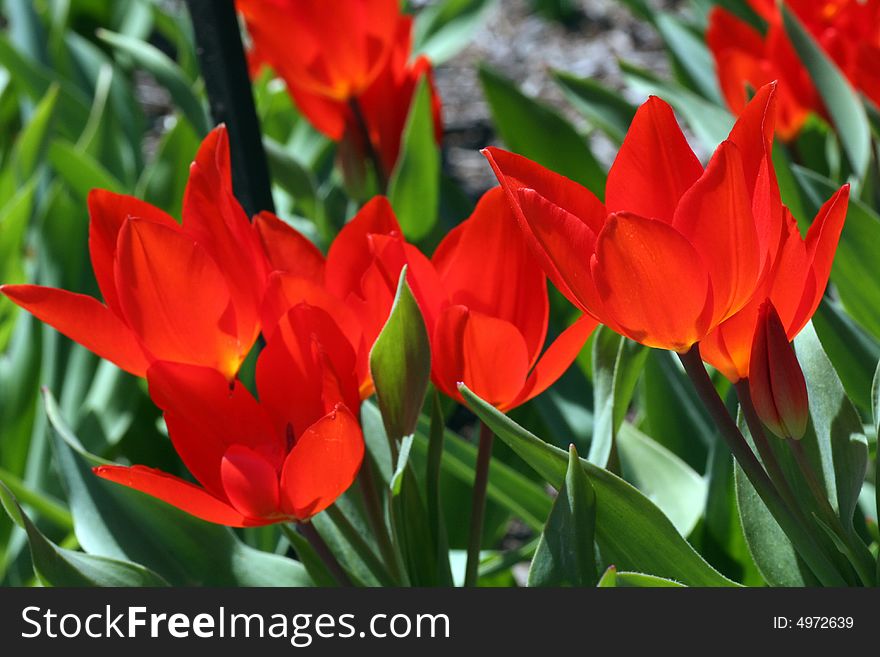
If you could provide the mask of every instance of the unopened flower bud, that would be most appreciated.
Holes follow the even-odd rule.
[[[749,384],[752,401],[761,421],[779,437],[801,439],[806,431],[809,414],[808,395],[804,376],[781,321],[772,303],[768,300],[761,306],[752,346],[749,373]]]

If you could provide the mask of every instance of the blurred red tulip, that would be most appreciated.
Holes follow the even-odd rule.
[[[583,187],[524,158],[492,147],[484,151],[501,183],[521,226],[551,280],[573,304],[616,331],[646,345],[683,352],[750,301],[778,248],[782,227],[782,211],[771,161],[774,86],[762,87],[704,170],[684,138],[669,106],[654,96],[638,110],[608,177],[605,205]]]
[[[227,378],[233,378],[260,332],[259,311],[269,267],[256,232],[233,194],[227,133],[222,125],[205,137],[192,166],[184,200],[182,225],[160,210],[138,199],[94,189],[89,196],[90,228],[89,243],[92,266],[105,304],[91,297],[63,290],[30,285],[6,285],[0,289],[7,297],[75,341],[137,376],[144,376],[150,364],[159,360],[207,366],[218,370]]]
[[[433,96],[435,130],[438,142],[443,137],[439,98],[433,85],[430,62],[423,55],[412,61],[412,17],[400,13],[398,0],[237,0],[237,7],[244,17],[253,45],[250,59],[252,71],[258,70],[260,63],[267,63],[284,80],[297,107],[319,131],[335,141],[344,141],[346,147],[365,162],[370,150],[375,152],[382,166],[381,176],[388,177],[397,161],[402,134],[415,88],[423,76],[427,76]],[[365,143],[365,133],[369,135],[370,144]]]
[[[801,439],[805,433],[809,416],[808,395],[804,376],[781,321],[771,301],[766,299],[760,306],[752,347],[751,368],[749,379],[750,395],[756,411],[762,422],[779,437]]]
[[[210,368],[166,362],[153,363],[147,374],[152,399],[163,410],[172,444],[200,486],[147,466],[100,466],[94,469],[98,476],[152,495],[203,520],[236,527],[305,520],[331,505],[354,481],[364,454],[363,435],[357,419],[360,403],[355,372],[355,353],[339,328],[325,311],[300,303],[281,319],[257,362],[256,377],[259,403],[238,380],[231,386],[222,374]]]
[[[577,356],[596,324],[592,317],[584,316],[560,335],[542,355],[547,332],[549,310],[546,277],[532,254],[501,189],[496,187],[485,194],[470,217],[449,233],[438,247],[432,259],[447,299],[430,333],[432,337],[432,373],[435,384],[446,394],[461,401],[456,383],[463,382],[480,397],[502,410],[507,410],[523,403],[542,392],[559,378]]]
[[[726,101],[736,115],[742,111],[752,90],[774,80],[779,80],[779,118],[777,129],[781,138],[788,140],[796,137],[810,112],[825,114],[824,106],[808,73],[786,35],[778,3],[774,0],[750,0],[750,4],[767,23],[766,34],[760,32],[724,9],[716,6],[710,13],[706,40],[715,60],[720,85]],[[880,60],[880,0],[788,0],[787,4],[852,84],[880,107],[880,76],[877,71]]]
[[[750,376],[750,355],[760,309],[766,299],[773,303],[774,312],[783,327],[789,341],[793,340],[815,313],[825,290],[848,207],[849,185],[845,185],[823,205],[808,230],[806,239],[802,239],[796,221],[785,208],[784,234],[767,276],[752,300],[743,309],[721,324],[701,341],[701,353],[704,360],[714,366],[733,382]]]
[[[408,281],[428,325],[432,325],[441,301],[440,283],[430,261],[414,246],[406,242],[390,205],[385,197],[376,197],[364,206],[354,218],[342,229],[330,248],[326,260],[308,240],[292,228],[272,215],[264,213],[257,217],[256,224],[275,272],[270,277],[262,314],[265,335],[270,337],[278,320],[292,306],[303,301],[321,307],[333,316],[356,350],[361,394],[364,399],[373,393],[373,387],[369,369],[369,351],[388,318],[403,266],[408,265]]]

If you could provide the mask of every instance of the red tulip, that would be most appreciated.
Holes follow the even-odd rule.
[[[667,103],[652,97],[639,109],[608,176],[605,205],[583,187],[524,158],[493,148],[484,151],[501,183],[521,226],[551,280],[571,302],[603,324],[645,345],[684,352],[749,302],[778,246],[781,233],[781,206],[770,160],[774,87],[761,88],[726,140],[718,148],[705,170],[689,147]]]
[[[750,395],[756,411],[762,422],[780,437],[799,439],[804,435],[809,417],[808,395],[804,376],[781,321],[771,301],[767,300],[761,304],[754,332],[749,383]]]
[[[327,312],[302,304],[292,309],[278,324],[257,362],[256,378],[260,401],[256,401],[238,380],[231,386],[221,373],[206,367],[164,362],[153,363],[147,374],[152,400],[163,409],[172,444],[199,485],[145,466],[98,466],[94,471],[101,477],[146,493],[207,521],[237,527],[263,525],[281,521],[304,521],[331,505],[354,481],[364,454],[363,436],[357,418],[359,407],[354,350]]]
[[[796,137],[811,111],[825,115],[824,106],[806,70],[786,34],[778,4],[775,0],[750,0],[750,4],[768,23],[766,34],[761,33],[726,10],[716,6],[710,14],[706,40],[715,60],[721,89],[730,109],[737,114],[741,112],[751,91],[773,80],[779,80],[779,122],[777,128],[781,137],[786,140]],[[877,73],[880,56],[880,0],[788,0],[787,4],[854,86],[880,106],[880,78]]]
[[[438,143],[442,137],[440,100],[433,85],[430,61],[422,55],[411,61],[412,41],[412,17],[400,13],[397,0],[248,0],[238,0],[237,5],[244,17],[253,41],[252,61],[265,61],[284,79],[297,107],[319,131],[335,141],[343,141],[362,161],[366,160],[368,146],[364,142],[364,127],[383,168],[383,176],[389,175],[395,165],[414,90],[423,76],[427,76],[432,91],[435,129]],[[353,111],[352,101],[356,101],[360,117]]]
[[[480,397],[502,410],[513,408],[541,393],[558,378],[573,361],[596,325],[594,318],[584,316],[560,335],[542,355],[547,331],[549,309],[546,278],[521,232],[501,189],[496,187],[485,194],[470,217],[449,233],[438,247],[432,259],[439,275],[447,300],[431,330],[432,342],[433,379],[438,388],[453,398],[461,400],[456,383],[463,382]]]
[[[796,222],[786,208],[784,234],[768,274],[752,301],[736,314],[721,324],[701,341],[701,354],[706,361],[714,366],[733,382],[750,376],[750,356],[760,309],[767,299],[774,307],[774,314],[781,323],[790,342],[800,332],[816,311],[825,290],[848,206],[849,186],[845,185],[821,207],[804,240],[801,236]]]
[[[395,40],[400,13],[398,0],[236,0],[236,7],[243,16],[249,33],[259,52],[286,82],[298,105],[300,96],[308,98],[304,112],[315,110],[316,116],[328,115],[328,122],[316,122],[316,128],[341,134],[342,124],[334,121],[334,104],[342,104],[364,92],[377,77],[390,56]]]
[[[389,60],[376,79],[358,98],[358,104],[370,136],[370,141],[378,156],[385,175],[389,175],[396,164],[412,98],[418,84],[424,76],[427,80],[431,91],[435,139],[440,144],[443,134],[441,101],[434,85],[431,62],[423,54],[410,63],[412,20],[411,16],[402,16],[399,21],[397,38]],[[362,129],[352,112],[347,112],[345,138],[363,160],[366,154],[362,136]]]
[[[371,200],[342,230],[330,247],[326,260],[308,240],[268,212],[257,217],[256,226],[263,238],[274,272],[270,277],[262,314],[265,334],[271,335],[278,320],[291,306],[304,301],[322,308],[332,315],[356,350],[361,394],[365,399],[373,390],[369,369],[369,353],[389,314],[403,266],[408,265],[408,281],[428,324],[432,325],[441,301],[440,283],[430,261],[415,247],[406,242],[390,205],[383,196]]]
[[[6,285],[0,289],[7,297],[75,341],[137,376],[144,376],[151,362],[161,360],[213,367],[231,380],[259,334],[259,309],[269,269],[257,234],[232,192],[227,132],[222,126],[212,131],[200,146],[185,193],[182,225],[160,210],[137,199],[96,189],[89,196],[90,225],[89,247],[94,272],[105,303],[90,297],[63,290],[30,285]]]

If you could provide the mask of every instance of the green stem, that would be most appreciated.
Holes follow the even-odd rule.
[[[467,561],[464,585],[469,588],[477,585],[481,544],[484,521],[489,470],[494,435],[487,425],[481,422],[478,452],[473,490],[469,537],[467,551]]]
[[[376,555],[359,530],[355,527],[336,504],[327,508],[326,512],[344,537],[354,549],[356,553],[363,561],[382,586],[397,586],[398,584],[390,574],[383,563]]]
[[[789,510],[760,463],[743,437],[717,392],[703,365],[698,342],[688,352],[678,355],[700,399],[712,417],[733,455],[770,512],[824,586],[847,586],[845,580],[821,551],[813,538]]]
[[[375,148],[370,133],[369,128],[358,99],[353,97],[349,101],[349,107],[355,120],[360,136],[364,143],[366,155],[374,170],[379,187],[380,194],[387,194],[388,178],[379,155]]]
[[[311,522],[297,523],[297,530],[309,543],[340,585],[346,587],[351,587],[353,584],[347,573],[336,558],[324,540],[317,531]]]
[[[777,488],[784,501],[794,513],[798,513],[800,507],[768,439],[762,423],[752,401],[748,379],[740,379],[735,385],[736,390],[745,419],[753,440],[763,463],[767,470],[770,478]]]
[[[378,489],[373,471],[372,462],[369,457],[365,457],[361,469],[359,479],[363,495],[367,516],[377,541],[381,555],[393,578],[399,581],[400,577],[399,567],[382,511],[382,506]]]

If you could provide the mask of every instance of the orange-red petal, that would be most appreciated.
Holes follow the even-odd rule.
[[[688,144],[669,105],[660,99],[653,96],[638,109],[609,173],[607,181],[605,206],[609,213],[625,211],[645,217],[671,223],[676,208],[684,192],[694,184],[703,172],[702,166]]]
[[[286,272],[295,276],[307,279],[317,284],[323,284],[325,259],[319,249],[305,236],[270,212],[261,212],[255,218],[254,223],[273,270]]]
[[[238,527],[254,526],[268,523],[273,521],[255,519],[246,517],[227,503],[215,497],[203,489],[179,478],[156,469],[137,465],[132,467],[116,466],[99,466],[94,469],[95,474],[104,479],[129,487],[156,498],[202,520],[227,526]]]
[[[92,297],[53,288],[31,285],[0,285],[0,291],[15,303],[60,332],[103,358],[109,360],[121,368],[137,376],[144,376],[149,362],[136,337],[125,323],[108,308]]]
[[[200,364],[214,367],[230,378],[234,375],[245,355],[233,332],[235,323],[221,322],[230,305],[230,297],[225,278],[215,263],[201,246],[176,230],[143,220],[128,220],[120,231],[115,268],[115,278],[121,306],[128,324],[154,359]]]
[[[307,519],[328,507],[351,486],[360,468],[364,453],[363,435],[356,417],[346,406],[340,404],[305,430],[299,438],[287,457],[281,475],[281,504],[285,511],[299,519]]]
[[[712,320],[713,325],[727,318],[745,305],[754,293],[764,259],[759,251],[759,243],[739,150],[733,142],[725,141],[719,146],[701,178],[684,194],[674,216],[673,227],[686,238],[701,256],[709,271],[715,308]]]
[[[698,252],[679,232],[662,220],[645,218],[626,213],[619,213],[611,216],[597,243],[596,256],[592,264],[593,276],[606,312],[625,335],[648,346],[684,352],[705,335],[713,303],[707,268]]]

